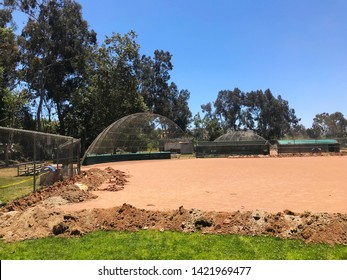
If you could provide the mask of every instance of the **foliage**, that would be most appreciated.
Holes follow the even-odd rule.
[[[307,139],[309,138],[309,134],[308,134],[307,130],[304,125],[300,124],[296,124],[298,125],[293,125],[286,134],[285,137],[285,138],[290,139]]]
[[[12,104],[9,104],[11,97],[11,92],[14,88],[16,83],[17,77],[17,73],[16,68],[19,61],[19,56],[18,47],[15,38],[15,34],[11,28],[4,27],[0,27],[0,121],[2,125],[6,125],[5,121],[10,117],[12,112],[9,112],[9,108],[10,108]]]
[[[299,260],[308,259],[312,260],[347,259],[347,247],[343,245],[330,246],[325,244],[307,244],[302,241],[294,240],[282,240],[277,238],[261,236],[255,237],[232,235],[208,235],[171,232],[143,231],[134,233],[124,232],[106,232],[101,231],[88,234],[80,238],[61,238],[57,237],[11,243],[7,244],[0,242],[0,259],[32,259],[49,260],[53,259],[88,260],[159,260],[224,260],[236,259],[259,260],[287,260],[292,259]]]
[[[137,90],[138,86],[138,82],[135,73],[135,61],[137,60],[140,46],[136,42],[137,35],[132,30],[124,35],[114,33],[111,37],[107,37],[101,47],[95,48],[90,57],[89,65],[86,73],[88,87],[84,88],[82,87],[71,97],[69,109],[65,119],[68,134],[82,139],[82,145],[84,149],[89,145],[102,130],[115,121],[127,115],[138,112],[143,112],[147,110],[146,105]]]
[[[192,115],[188,106],[188,101],[190,97],[190,92],[187,90],[178,90],[177,85],[173,82],[170,83],[170,76],[169,72],[173,69],[173,65],[171,61],[172,56],[169,51],[157,50],[154,53],[154,58],[143,55],[137,63],[136,71],[139,82],[139,91],[150,111],[156,114],[162,115],[172,120],[185,131],[186,131],[191,120]]]
[[[136,33],[131,31],[123,35],[114,32],[99,46],[96,41],[96,33],[89,29],[87,21],[83,19],[80,4],[73,0],[5,0],[0,3],[0,99],[0,125],[33,129],[36,121],[36,129],[53,133],[67,134],[82,139],[82,147],[88,146],[97,135],[111,123],[128,114],[139,112],[148,111],[168,117],[181,127],[184,131],[189,132],[189,125],[193,121],[192,134],[199,140],[213,140],[228,130],[245,130],[250,129],[266,139],[293,138],[347,137],[347,121],[341,112],[331,114],[325,113],[317,114],[313,121],[312,127],[308,129],[300,125],[294,109],[290,108],[288,102],[279,95],[275,97],[269,89],[244,92],[237,88],[219,91],[214,101],[201,106],[203,112],[196,114],[193,119],[188,103],[191,93],[186,89],[180,89],[171,79],[170,73],[173,69],[172,54],[168,51],[155,49],[153,56],[141,55]],[[14,10],[24,13],[27,17],[27,22],[19,36],[14,33],[15,25],[12,16]]]
[[[23,77],[33,95],[33,100],[38,99],[38,104],[36,116],[38,130],[42,130],[41,121],[43,106],[45,104],[50,116],[50,111],[49,102],[53,103],[60,125],[60,133],[64,135],[65,131],[64,118],[71,96],[76,89],[84,85],[84,79],[83,75],[86,62],[87,53],[92,45],[96,43],[96,35],[93,31],[89,31],[87,22],[82,19],[81,6],[75,2],[70,0],[45,0],[38,6],[31,10],[32,15],[23,30],[20,40],[21,60]],[[25,12],[25,7],[21,9]]]
[[[171,61],[172,56],[168,51],[156,50],[153,59],[144,55],[140,58],[140,46],[137,42],[137,35],[133,30],[124,35],[114,33],[104,41],[101,46],[96,46],[96,33],[88,28],[88,24],[82,17],[80,5],[73,0],[6,0],[1,3],[0,25],[9,35],[8,44],[1,44],[1,59],[7,59],[7,63],[0,64],[1,78],[1,88],[6,90],[9,101],[20,94],[15,94],[9,84],[4,84],[3,76],[9,77],[12,68],[21,90],[26,90],[19,95],[28,97],[31,102],[30,107],[25,106],[29,115],[31,111],[36,115],[36,130],[70,135],[82,139],[82,146],[86,147],[108,125],[126,115],[149,110],[166,116],[186,130],[191,120],[191,113],[188,106],[190,95],[189,90],[179,90],[175,83],[171,81],[170,72],[173,68]],[[11,22],[14,9],[27,15],[27,22],[22,31],[21,35],[16,37],[6,26]],[[2,90],[0,102],[0,120],[5,118],[4,91]],[[11,60],[10,50],[15,50],[16,60]]]
[[[19,91],[12,91],[12,93],[8,92],[3,98],[4,103],[3,110],[5,118],[2,122],[6,126],[16,128],[33,128],[33,122],[30,114],[28,105],[29,99],[29,93],[25,90]]]
[[[312,128],[307,131],[312,138],[318,138],[322,137],[329,138],[334,137],[341,138],[347,136],[347,121],[344,116],[341,112],[336,112],[332,114],[326,113],[317,114],[313,121]]]
[[[215,113],[218,117],[222,125],[225,129],[228,128],[234,130],[238,130],[242,124],[241,108],[242,108],[244,104],[245,95],[237,87],[233,91],[229,90],[223,90],[219,92],[217,98],[214,103]]]
[[[201,106],[202,112],[206,114],[205,115],[202,119],[199,113],[195,115],[193,121],[194,125],[193,134],[194,138],[198,140],[213,141],[224,133],[224,131],[217,118],[215,114],[212,113],[212,110],[211,103],[207,103],[207,104]]]
[[[289,109],[288,101],[284,100],[279,95],[276,99],[268,88],[265,92],[258,90],[245,93],[236,87],[234,90],[224,90],[220,91],[213,105],[215,110],[213,112],[211,103],[202,106],[203,113],[206,113],[204,118],[205,122],[205,128],[208,132],[208,139],[214,139],[219,136],[222,130],[225,132],[228,130],[240,130],[249,129],[253,130],[258,134],[266,139],[278,139],[283,137],[290,129],[298,124],[299,120],[295,115],[294,109]]]
[[[101,127],[105,127],[117,120],[127,115],[137,112],[142,112],[146,110],[146,106],[142,98],[137,92],[138,82],[135,73],[135,62],[139,55],[139,46],[135,40],[137,35],[131,31],[123,36],[117,33],[112,35],[111,37],[107,37],[104,43],[98,51],[96,57],[96,67],[92,82],[94,102],[94,106],[97,106],[98,114],[94,114],[95,124]]]

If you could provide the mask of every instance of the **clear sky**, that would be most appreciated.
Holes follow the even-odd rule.
[[[275,96],[281,95],[283,99],[288,100],[290,107],[295,109],[297,117],[302,119],[301,123],[310,128],[314,117],[318,113],[328,113],[341,112],[347,117],[347,1],[342,0],[160,0],[75,0],[82,5],[84,19],[88,21],[90,28],[97,32],[99,43],[114,32],[123,34],[133,29],[138,35],[138,42],[141,46],[141,54],[153,56],[155,49],[169,51],[173,56],[172,61],[174,66],[171,77],[180,89],[188,89],[191,94],[189,105],[193,115],[201,110],[199,105],[215,101],[219,90],[239,88],[244,92],[260,89],[265,90],[269,88]]]

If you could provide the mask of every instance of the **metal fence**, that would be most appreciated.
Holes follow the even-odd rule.
[[[337,140],[333,139],[294,139],[290,140],[277,140],[277,150],[279,154],[285,153],[290,154],[296,154],[315,153],[319,152],[326,153],[340,153],[340,144]]]
[[[347,149],[347,138],[336,138],[336,139],[340,145],[340,149],[346,151]]]
[[[213,157],[224,157],[232,155],[268,155],[270,152],[270,144],[266,141],[231,141],[227,142],[198,142],[195,146],[196,158]]]
[[[26,195],[28,192],[35,191],[39,188],[52,184],[56,181],[72,176],[80,171],[80,140],[65,136],[10,128],[0,127],[0,201],[5,202],[15,193],[19,194],[14,196]]]

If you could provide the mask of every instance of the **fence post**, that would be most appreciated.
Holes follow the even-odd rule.
[[[81,139],[79,139],[77,147],[77,156],[76,154],[77,158],[77,173],[80,174],[81,168],[81,157],[80,159],[81,153]]]
[[[34,141],[33,154],[34,152],[33,158],[34,164],[33,177],[34,175],[33,180],[33,191],[36,192],[36,134],[34,134],[34,139],[33,143]]]
[[[73,137],[71,140],[71,144],[69,150],[69,157],[68,162],[70,163],[69,166],[70,178],[73,177],[74,173],[73,175],[73,149],[74,142],[73,139],[74,141]]]

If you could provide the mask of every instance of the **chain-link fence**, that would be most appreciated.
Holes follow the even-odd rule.
[[[224,157],[236,155],[268,155],[270,152],[270,144],[266,141],[231,141],[227,142],[197,142],[195,146],[196,158],[213,157]]]
[[[337,138],[336,140],[339,142],[341,151],[346,152],[347,152],[347,138]]]
[[[340,144],[337,140],[333,139],[293,139],[289,140],[277,140],[277,150],[280,155],[284,153],[289,154],[295,154],[318,153],[340,153]]]
[[[80,140],[70,137],[18,129],[0,127],[0,199],[1,203],[6,202],[17,197],[23,196],[42,187],[50,185],[55,182],[72,176],[80,171]]]

